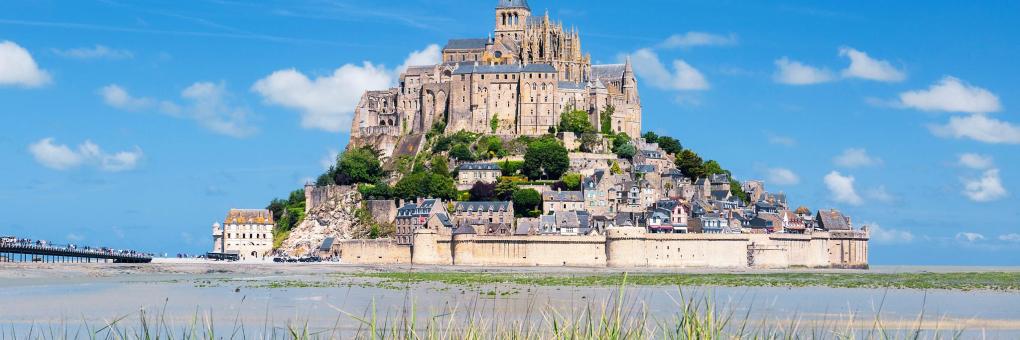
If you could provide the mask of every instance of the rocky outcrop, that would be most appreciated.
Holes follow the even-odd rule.
[[[359,210],[362,210],[362,197],[354,186],[347,187],[331,187],[327,190],[323,190],[327,195],[319,197],[311,209],[309,209],[303,222],[292,229],[290,235],[283,243],[279,250],[292,256],[301,256],[309,254],[315,251],[327,237],[333,237],[337,240],[345,240],[359,238],[363,238],[370,226],[363,223],[359,217]]]

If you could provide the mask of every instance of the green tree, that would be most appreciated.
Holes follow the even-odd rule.
[[[676,155],[680,153],[683,149],[681,143],[677,139],[667,136],[659,136],[658,141],[659,147],[669,154]]]
[[[619,164],[616,160],[613,160],[610,169],[611,174],[618,175],[623,173],[623,172]]]
[[[469,191],[470,193],[471,200],[476,201],[489,201],[493,200],[497,196],[495,191],[497,184],[495,183],[490,183],[476,182]]]
[[[658,142],[659,136],[655,133],[651,131],[646,131],[642,136],[643,139],[648,143],[656,143]]]
[[[528,217],[538,217],[541,213],[542,196],[534,189],[522,189],[513,193],[512,202],[513,202],[515,211],[518,215]]]
[[[500,165],[502,176],[514,176],[518,175],[520,171],[523,167],[524,162],[520,161],[516,161],[504,160]]]
[[[497,115],[493,115],[492,120],[491,118],[490,123],[491,133],[495,134],[497,131],[499,127],[500,121]]]
[[[449,163],[447,157],[440,155],[434,155],[431,160],[430,165],[432,172],[443,175],[448,176],[450,175]]]
[[[591,123],[587,112],[579,110],[573,110],[562,113],[560,123],[558,129],[559,132],[572,132],[579,135],[585,133],[594,132],[594,128]]]
[[[623,132],[617,134],[612,137],[612,151],[616,154],[617,149],[632,142],[630,136]]]
[[[470,162],[476,159],[474,154],[466,144],[456,144],[450,151],[449,155],[453,158],[463,162]]]
[[[601,132],[608,135],[613,134],[612,125],[612,116],[615,112],[615,108],[611,105],[608,105],[605,109],[600,115],[600,122]]]
[[[586,133],[581,135],[580,142],[580,150],[583,152],[594,152],[601,143],[601,139],[600,139],[598,134],[592,133]]]
[[[553,179],[558,178],[569,169],[569,164],[568,152],[556,139],[544,138],[532,142],[529,146],[524,158],[525,158],[522,172],[530,179]]]
[[[615,153],[619,158],[628,159],[633,159],[633,158],[637,151],[635,146],[631,143],[627,143],[617,148]]]
[[[360,183],[373,183],[377,182],[385,176],[385,172],[382,167],[377,153],[373,150],[369,148],[356,148],[345,151],[339,158],[334,177],[335,183],[344,185]]]
[[[479,159],[491,159],[495,157],[506,157],[508,153],[504,146],[502,139],[497,136],[487,136],[481,138],[476,144],[477,155]]]
[[[739,198],[746,204],[750,204],[750,198],[748,194],[744,191],[739,181],[732,179],[730,181],[730,190],[733,195]]]
[[[705,177],[706,176],[720,174],[729,174],[729,172],[721,167],[719,163],[714,160],[709,160],[702,165],[703,172]]]
[[[694,179],[705,177],[705,175],[702,167],[703,161],[699,155],[690,150],[684,150],[675,158],[675,165],[688,177]]]
[[[577,173],[566,173],[559,179],[563,184],[567,190],[581,190],[581,183],[583,178],[581,174]]]
[[[394,194],[397,198],[410,199],[430,197],[434,198],[451,199],[456,197],[457,191],[452,178],[426,171],[414,173],[406,176],[399,181],[394,188]]]
[[[504,178],[499,181],[496,186],[494,190],[495,197],[501,200],[511,200],[514,193],[519,190],[518,184],[513,180],[508,178]]]
[[[358,186],[358,189],[364,199],[388,199],[393,198],[394,194],[393,189],[387,182],[381,182],[377,184],[362,184]]]

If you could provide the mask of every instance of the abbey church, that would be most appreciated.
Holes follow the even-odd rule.
[[[541,135],[551,132],[559,123],[561,114],[568,110],[582,110],[588,112],[590,121],[596,129],[602,129],[603,114],[610,114],[608,121],[613,132],[624,132],[631,136],[640,136],[642,114],[636,79],[629,60],[624,64],[592,65],[590,54],[583,52],[579,30],[564,28],[563,23],[552,21],[548,15],[533,15],[527,0],[499,0],[495,12],[495,29],[487,38],[451,39],[442,50],[442,64],[411,66],[400,76],[398,86],[387,90],[366,92],[356,108],[351,131],[351,146],[374,145],[388,157],[408,145],[417,145],[424,134],[436,125],[444,125],[447,132],[465,131],[501,135]]]

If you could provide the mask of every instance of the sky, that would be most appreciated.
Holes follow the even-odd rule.
[[[231,208],[261,208],[319,175],[348,141],[351,114],[363,90],[389,87],[404,67],[434,62],[447,39],[485,37],[493,30],[495,1],[406,0],[396,1],[293,0],[252,2],[228,0],[150,1],[90,0],[75,1],[15,0],[0,2],[0,210],[0,234],[168,253],[202,253],[211,248],[211,226]],[[872,229],[871,262],[877,265],[1020,265],[1020,113],[1020,67],[1020,2],[925,1],[923,7],[911,2],[769,1],[765,2],[652,0],[635,3],[531,0],[532,9],[580,30],[583,46],[595,63],[616,63],[630,57],[638,74],[645,130],[672,136],[707,159],[717,160],[740,180],[763,179],[770,190],[788,193],[792,205],[820,209],[837,208]]]

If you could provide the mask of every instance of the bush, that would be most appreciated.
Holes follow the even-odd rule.
[[[512,178],[502,178],[496,185],[494,189],[494,196],[500,200],[512,200],[513,194],[520,189],[516,181]]]
[[[466,144],[457,144],[450,150],[450,157],[454,158],[462,162],[470,162],[476,160],[476,158],[474,154]]]
[[[429,197],[433,198],[452,199],[456,197],[457,191],[453,179],[447,176],[425,171],[423,172],[417,172],[406,176],[397,183],[393,191],[395,197],[406,199],[424,198]]]
[[[499,163],[502,175],[503,176],[517,176],[523,167],[524,161],[516,161],[504,160],[503,162]]]
[[[523,189],[514,192],[512,196],[515,211],[519,216],[530,217],[536,217],[541,215],[541,210],[542,198],[540,194],[533,189]]]
[[[386,175],[379,160],[379,155],[373,150],[367,147],[359,148],[349,149],[340,156],[334,173],[332,177],[335,178],[335,183],[345,185],[361,183],[376,183]]]
[[[569,161],[568,152],[556,139],[544,138],[535,141],[530,144],[524,158],[525,159],[522,171],[530,180],[543,179],[556,179],[563,175],[569,168]]]
[[[560,180],[563,184],[564,188],[567,190],[575,191],[581,189],[581,184],[583,177],[578,173],[567,173],[562,176]]]
[[[615,149],[615,153],[619,158],[626,159],[632,159],[637,151],[635,146],[630,143],[625,144]]]
[[[608,135],[613,134],[612,125],[612,116],[615,112],[615,108],[611,105],[608,105],[604,111],[600,115],[600,122],[601,132]]]
[[[562,114],[558,129],[559,132],[572,132],[579,135],[585,133],[594,132],[594,128],[591,123],[587,112],[579,110],[566,111]]]
[[[497,183],[490,183],[476,182],[469,191],[470,193],[470,197],[472,201],[489,201],[493,200],[496,196],[496,191]]]
[[[488,136],[486,137],[482,137],[478,142],[476,146],[477,154],[479,159],[491,159],[495,157],[505,157],[508,155],[508,151],[504,147],[502,139],[496,136]]]
[[[373,184],[362,184],[358,186],[358,190],[361,194],[364,199],[389,199],[393,198],[394,194],[393,189],[390,185],[384,182],[380,182],[380,183],[372,185]]]
[[[677,139],[667,136],[660,136],[657,141],[660,148],[664,151],[669,154],[675,155],[680,153],[683,149],[681,143]]]

